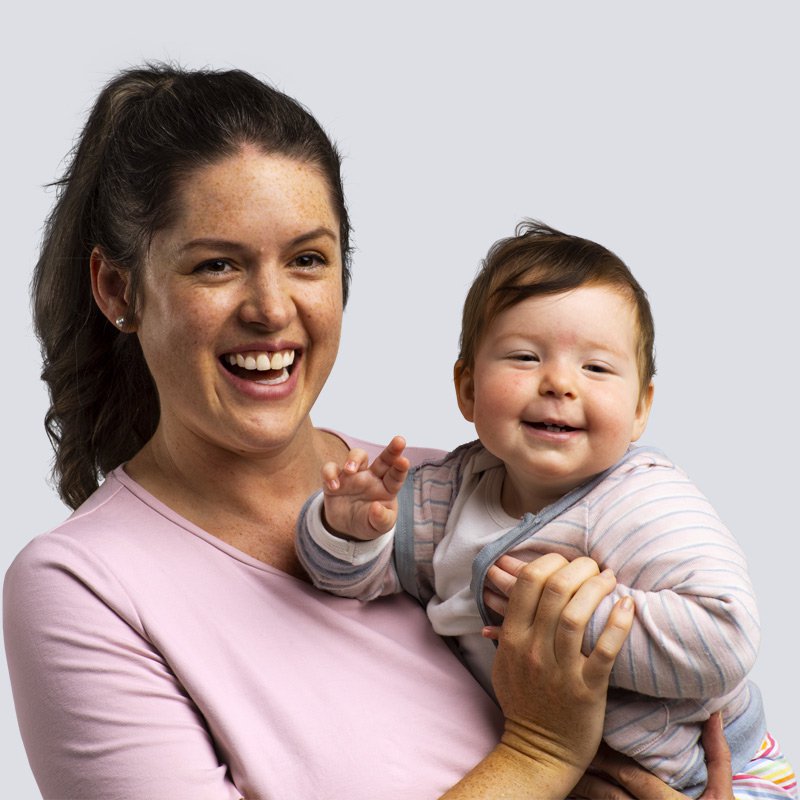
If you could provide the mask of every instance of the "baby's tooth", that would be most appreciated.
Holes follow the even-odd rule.
[[[240,354],[236,354],[235,359],[237,366],[242,367],[246,366],[245,365],[245,360],[244,356]]]
[[[265,371],[270,369],[270,364],[269,355],[262,353],[257,356],[256,363],[257,369],[260,371]]]
[[[248,370],[256,370],[256,359],[252,356],[246,356],[244,366]]]
[[[283,368],[283,357],[280,353],[276,352],[272,356],[270,362],[271,369],[275,370]]]

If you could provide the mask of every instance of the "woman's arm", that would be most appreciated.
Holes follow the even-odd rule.
[[[501,633],[492,682],[505,717],[504,733],[498,746],[443,797],[449,800],[506,798],[565,798],[586,770],[600,743],[610,670],[634,620],[631,601],[621,600],[610,614],[606,627],[588,658],[580,652],[585,628],[597,605],[614,587],[614,578],[609,572],[599,573],[596,563],[583,557],[570,563],[553,553],[523,567],[511,596]]]

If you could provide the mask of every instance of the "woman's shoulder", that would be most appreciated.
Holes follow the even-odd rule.
[[[158,554],[158,560],[181,563],[190,558],[198,559],[204,549],[187,521],[183,526],[180,517],[148,494],[126,475],[121,467],[108,474],[101,486],[63,522],[32,539],[18,554],[7,570],[4,587],[6,601],[25,602],[43,594],[53,596],[57,586],[62,601],[74,592],[80,593],[88,587],[97,597],[124,598],[132,587],[152,581],[154,553]]]

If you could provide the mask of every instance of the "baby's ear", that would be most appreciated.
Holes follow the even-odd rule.
[[[459,359],[454,366],[454,381],[457,398],[457,402],[460,410],[465,419],[470,422],[474,422],[474,382],[470,368],[466,366],[463,359]]]
[[[632,442],[637,441],[644,432],[646,428],[654,396],[654,384],[652,379],[647,388],[640,396],[635,414],[631,437]]]

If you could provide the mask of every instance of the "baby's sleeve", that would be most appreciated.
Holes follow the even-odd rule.
[[[753,666],[759,645],[760,633],[755,596],[742,550],[706,498],[682,471],[672,465],[654,465],[636,468],[616,481],[610,491],[586,511],[593,519],[587,526],[587,554],[604,567],[612,567],[619,582],[614,593],[605,599],[590,623],[586,645],[593,648],[618,597],[628,595],[634,599],[636,611],[634,626],[613,668],[612,684],[644,694],[668,698],[717,698],[736,688]]]
[[[298,518],[296,548],[299,559],[317,588],[339,596],[355,598],[365,602],[380,596],[400,592],[400,586],[392,560],[394,529],[370,541],[347,540],[329,533],[325,528],[322,519],[323,493],[319,492],[307,500]]]

